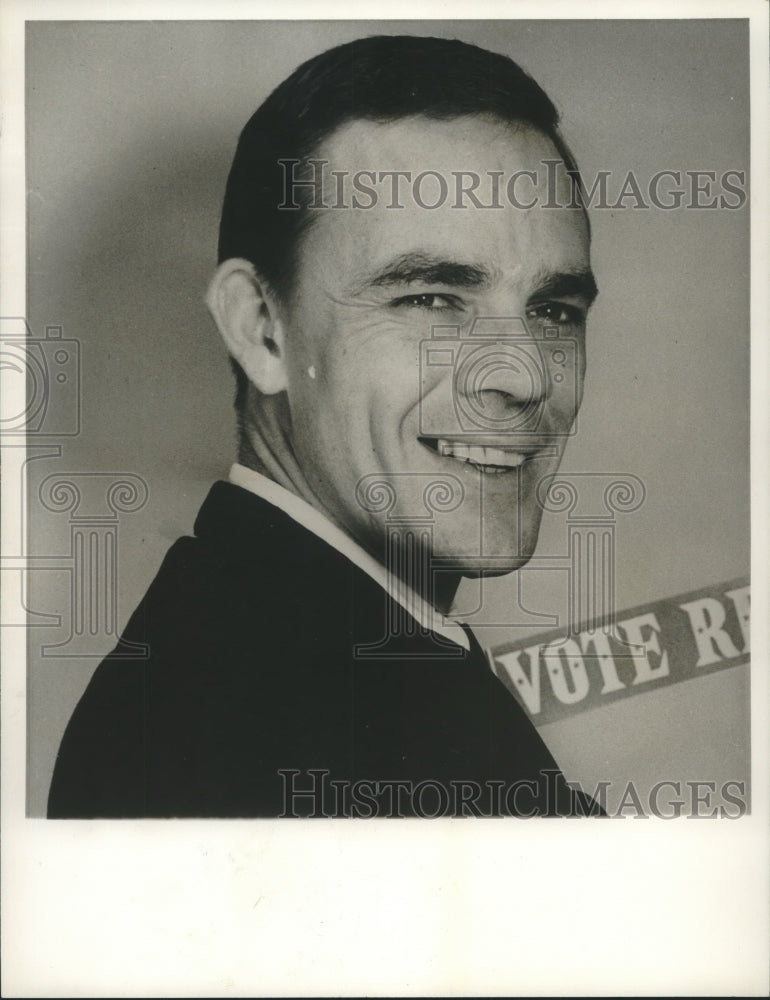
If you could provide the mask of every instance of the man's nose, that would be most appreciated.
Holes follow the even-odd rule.
[[[454,387],[459,402],[463,400],[474,412],[477,419],[490,424],[490,429],[505,429],[500,425],[512,421],[518,425],[529,423],[530,418],[535,419],[552,393],[552,380],[540,344],[526,332],[521,333],[521,326],[514,326],[511,336],[477,337],[463,345],[455,372]]]

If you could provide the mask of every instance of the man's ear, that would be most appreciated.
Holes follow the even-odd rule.
[[[232,258],[223,262],[217,269],[211,281],[206,298],[207,305],[230,354],[237,360],[251,382],[265,395],[272,395],[286,389],[287,377],[285,363],[284,332],[275,301],[256,275],[252,263],[240,258]]]

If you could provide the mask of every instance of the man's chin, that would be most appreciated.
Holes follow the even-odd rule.
[[[539,535],[539,518],[537,522],[521,525],[519,531],[506,525],[490,524],[473,546],[467,544],[452,546],[448,539],[444,547],[441,543],[445,540],[437,537],[434,552],[435,557],[452,553],[447,562],[453,563],[453,567],[459,575],[476,578],[480,576],[493,577],[506,575],[521,569],[534,557]]]
[[[489,557],[468,557],[459,561],[458,570],[463,577],[472,578],[505,576],[522,568],[532,557],[534,553],[529,553],[525,555],[495,557],[492,561]]]

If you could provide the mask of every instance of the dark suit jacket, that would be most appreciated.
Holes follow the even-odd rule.
[[[411,633],[377,647],[385,634],[386,615],[400,611],[374,581],[339,552],[272,505],[241,488],[221,482],[214,485],[197,518],[194,535],[175,542],[120,641],[147,644],[148,656],[126,656],[123,644],[101,663],[72,717],[61,743],[49,797],[49,817],[248,817],[288,815],[561,814],[572,812],[575,803],[554,761],[526,714],[493,674],[476,640],[469,653],[401,615]]]

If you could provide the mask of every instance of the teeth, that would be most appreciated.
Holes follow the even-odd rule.
[[[500,448],[471,445],[440,439],[437,445],[437,449],[442,456],[450,457],[482,466],[493,466],[507,468],[516,468],[523,464],[527,456],[521,453]]]
[[[485,464],[513,467],[517,467],[523,463],[525,456],[516,452],[507,452],[498,448],[484,448],[485,456]]]

